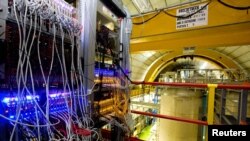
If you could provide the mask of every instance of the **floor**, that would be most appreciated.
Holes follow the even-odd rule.
[[[156,129],[157,123],[154,123],[154,124],[146,126],[139,135],[139,139],[146,141],[157,141],[157,131]]]

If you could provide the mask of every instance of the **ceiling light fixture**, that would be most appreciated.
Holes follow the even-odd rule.
[[[140,10],[142,13],[150,11],[152,9],[148,0],[132,0]]]

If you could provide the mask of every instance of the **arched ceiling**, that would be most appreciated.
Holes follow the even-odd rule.
[[[220,52],[224,54],[230,58],[240,66],[249,73],[250,71],[250,45],[247,45],[243,46],[234,46],[229,48],[225,47],[220,47],[212,49],[216,51],[219,52]]]
[[[153,81],[156,77],[162,70],[170,65],[174,58],[183,56],[184,55],[182,51],[160,51],[156,52],[146,51],[147,52],[142,52],[134,54],[131,55],[132,75],[132,80],[141,81]],[[248,73],[250,72],[250,46],[246,45],[246,46],[221,47],[209,49],[204,49],[196,50],[190,55],[198,56],[202,58],[204,58],[204,60],[213,61],[217,64],[218,64],[225,68],[232,68],[244,70],[247,74]]]
[[[184,69],[221,69],[224,67],[219,64],[213,61],[208,59],[209,58],[204,58],[200,56],[180,56],[182,57],[175,58],[171,61],[170,62],[163,66],[161,70],[158,71],[161,73],[172,72],[176,72],[177,70]]]
[[[136,54],[132,54],[131,56],[131,60],[132,76],[132,80],[144,80],[144,78],[149,68],[156,60],[164,55],[168,54],[170,52],[157,51],[159,52],[149,51],[145,51],[147,52],[143,52]]]
[[[194,55],[216,62],[225,68],[234,68],[244,70],[246,74],[250,72],[250,16],[247,10],[237,10],[231,7],[226,6],[215,0],[204,1],[198,1],[204,4],[208,4],[208,21],[206,25],[202,26],[193,27],[185,29],[176,29],[177,19],[162,12],[148,14],[141,16],[133,17],[133,27],[131,39],[131,46],[130,50],[131,54],[132,70],[132,80],[136,80],[153,81],[159,72],[170,64],[170,63],[174,58],[186,55],[185,50],[189,48],[193,48],[193,52],[188,52]],[[250,1],[242,0],[232,1],[234,0],[223,0],[228,4],[237,7],[249,7]],[[177,7],[172,9],[166,9],[167,12],[176,15],[180,7]],[[135,0],[124,0],[123,1],[125,6]],[[181,8],[188,7],[199,4],[193,3],[187,5],[181,6]],[[152,2],[152,0],[136,0],[137,1],[145,1]],[[172,0],[166,0],[167,2]]]

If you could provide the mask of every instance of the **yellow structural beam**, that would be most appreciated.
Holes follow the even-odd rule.
[[[208,125],[212,125],[214,121],[214,107],[215,93],[215,89],[216,89],[218,85],[216,84],[208,84],[208,104],[207,119]]]
[[[171,17],[161,12],[158,16],[146,23],[141,25],[134,25],[133,28],[131,43],[131,52],[157,50],[181,50],[186,47],[209,48],[223,46],[243,45],[250,44],[250,14],[248,14],[246,10],[237,10],[226,7],[222,5],[216,0],[212,0],[208,7],[208,24],[204,26],[178,30],[176,28],[176,18]],[[242,0],[233,1],[231,0],[223,0],[231,5],[242,6],[250,6],[250,1]],[[141,22],[153,16],[156,13],[150,14],[143,17],[138,17],[133,19],[133,22]],[[172,9],[167,11],[175,15],[177,9]]]
[[[173,58],[182,56],[183,54],[183,52],[179,50],[180,51],[174,51],[170,53],[168,53],[164,55],[155,61],[150,67],[144,79],[144,81],[154,81],[154,80],[163,68],[165,68],[168,64]],[[207,49],[196,49],[194,53],[195,55],[211,59],[211,60],[220,64],[226,68],[231,68],[240,69],[240,67],[233,61],[225,55],[213,50]]]

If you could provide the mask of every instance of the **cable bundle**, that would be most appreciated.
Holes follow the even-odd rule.
[[[82,26],[75,17],[77,12],[76,9],[62,0],[13,0],[13,10],[18,30],[19,37],[18,50],[18,57],[16,69],[15,84],[14,93],[10,92],[8,95],[12,99],[17,99],[14,104],[13,109],[14,115],[4,115],[0,114],[0,117],[8,120],[13,127],[9,140],[15,140],[16,129],[24,132],[21,140],[26,140],[48,141],[66,140],[64,141],[77,140],[91,140],[91,133],[95,133],[99,137],[98,133],[92,128],[93,122],[89,114],[88,103],[87,94],[83,84],[83,80],[82,59],[80,55],[80,43],[79,43]],[[41,38],[47,35],[50,42],[43,43]],[[54,85],[55,80],[55,75],[59,77],[60,84]],[[45,52],[46,57],[42,52],[45,50],[45,46],[50,52]],[[31,105],[27,107],[27,101]],[[66,39],[68,44],[66,45]]]
[[[35,13],[36,12],[38,16],[42,18],[44,20],[49,20],[52,22],[63,24],[61,25],[68,30],[72,30],[73,33],[75,33],[75,35],[79,35],[81,31],[82,27],[80,23],[75,19],[76,13],[77,12],[75,8],[63,0],[15,0],[15,3],[18,11],[23,12],[27,12],[26,8],[30,9],[29,10],[30,15]]]

